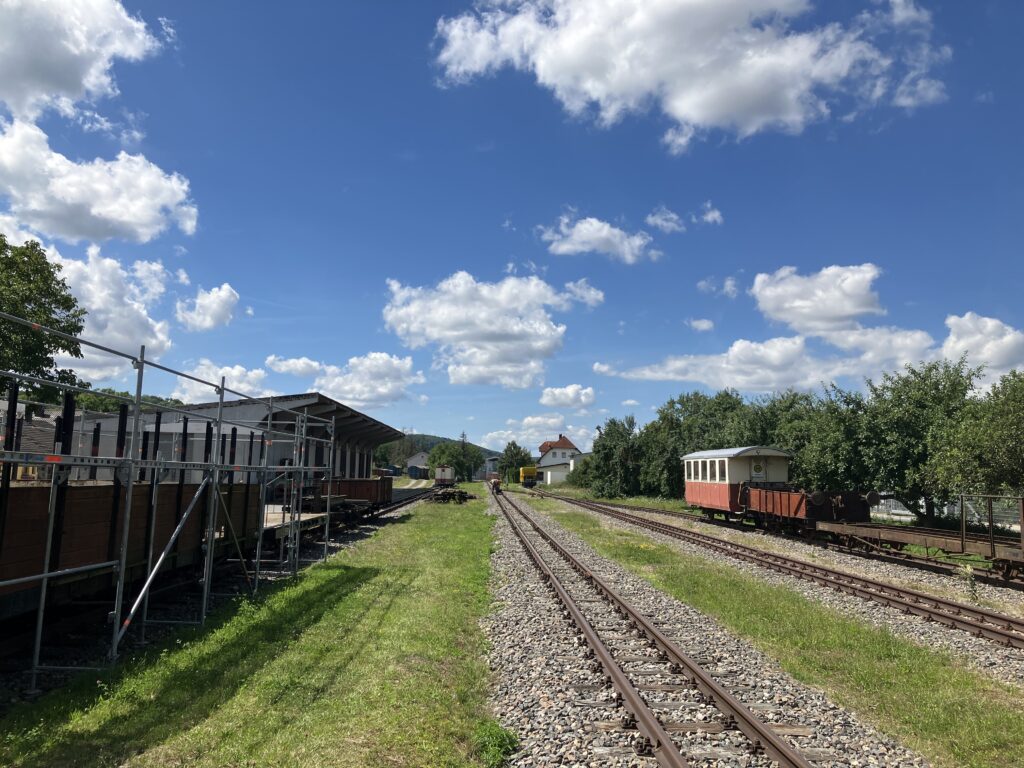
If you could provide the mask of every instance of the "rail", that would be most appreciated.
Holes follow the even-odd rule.
[[[737,698],[722,686],[694,660],[687,655],[646,616],[616,592],[613,588],[568,551],[511,499],[495,494],[495,499],[516,535],[583,633],[586,640],[622,697],[624,705],[636,719],[638,728],[651,743],[659,765],[687,765],[671,738],[613,657],[552,570],[529,540],[509,509],[518,513],[542,539],[609,603],[650,640],[681,675],[685,677],[749,739],[755,752],[762,751],[785,768],[810,768],[811,764]]]
[[[952,628],[963,630],[1010,647],[1024,648],[1024,620],[982,608],[832,569],[746,546],[715,537],[644,518],[601,504],[540,491],[539,495],[564,501],[598,513],[739,559],[772,570],[825,586],[922,617]]]

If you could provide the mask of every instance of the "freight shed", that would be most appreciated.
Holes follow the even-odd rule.
[[[372,476],[374,449],[381,444],[400,439],[403,433],[321,393],[305,393],[271,398],[265,401],[225,401],[223,408],[224,427],[220,446],[211,447],[224,463],[261,464],[261,440],[264,433],[273,434],[267,440],[267,465],[271,467],[291,465],[295,460],[295,429],[301,413],[311,418],[302,448],[310,466],[325,466],[329,449],[328,421],[334,423],[334,463],[332,474],[335,478],[367,478]],[[218,404],[214,402],[184,406],[177,412],[162,412],[158,429],[156,413],[143,413],[140,454],[142,458],[198,462],[206,461],[207,433],[216,419]],[[107,456],[116,455],[118,415],[101,415],[76,421],[71,454]],[[111,469],[97,469],[89,479],[111,481]],[[185,482],[201,483],[201,470],[189,472]],[[88,470],[78,469],[72,479],[87,479]]]

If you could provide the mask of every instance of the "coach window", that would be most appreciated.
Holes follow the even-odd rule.
[[[720,482],[727,482],[726,465],[726,460],[722,458],[719,462],[718,478]]]
[[[701,460],[701,475],[700,480],[706,482],[708,478],[708,460]]]
[[[717,462],[711,459],[709,468],[710,470],[709,482],[717,482],[717,471],[716,473],[717,466]]]
[[[692,462],[688,460],[684,462],[685,464],[685,480],[692,480]]]

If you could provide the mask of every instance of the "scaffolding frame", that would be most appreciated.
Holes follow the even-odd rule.
[[[273,486],[282,479],[288,479],[287,497],[290,504],[287,537],[287,569],[292,577],[299,573],[303,493],[311,480],[319,475],[328,481],[323,523],[324,542],[320,562],[328,557],[332,514],[331,492],[336,454],[336,421],[274,404],[274,396],[257,397],[229,388],[224,377],[214,383],[146,359],[144,344],[136,356],[2,312],[0,318],[27,328],[31,332],[51,335],[130,362],[136,373],[134,397],[103,394],[121,403],[115,456],[98,456],[95,436],[90,457],[71,453],[75,415],[75,393],[94,393],[90,389],[0,369],[0,381],[8,381],[7,411],[0,454],[0,554],[2,550],[13,470],[20,464],[51,468],[47,515],[47,528],[41,572],[0,581],[0,588],[36,582],[40,584],[33,641],[30,690],[37,691],[40,672],[97,669],[43,664],[41,659],[48,589],[51,582],[71,575],[113,573],[115,577],[113,605],[109,617],[111,629],[107,661],[116,664],[121,644],[134,623],[144,641],[147,624],[205,624],[209,609],[217,545],[217,520],[223,509],[226,538],[230,535],[251,595],[255,596],[259,589],[268,497]],[[69,568],[55,568],[55,535],[72,472],[88,469],[92,478],[100,467],[111,470],[114,509],[123,497],[116,557]],[[202,593],[198,621],[159,620],[148,617],[152,586],[196,508],[206,494],[206,525],[202,535]],[[50,453],[15,450],[14,433],[20,387],[25,383],[57,388],[65,400],[58,427],[61,438]],[[162,371],[211,388],[218,395],[215,417],[200,411],[143,402],[146,368]],[[178,472],[179,495],[186,472],[201,472],[201,481],[159,555],[154,560],[158,489],[169,473]],[[245,476],[245,515],[248,511],[249,487],[258,487],[258,521],[252,576],[246,566],[246,553],[236,534],[221,489],[223,472],[233,487],[236,472]],[[145,548],[145,578],[127,611],[129,536],[135,483],[143,482],[148,472],[150,485]],[[208,422],[204,462],[167,459],[159,451],[161,413],[175,413],[183,415],[183,458],[190,438],[187,420],[199,418]],[[225,394],[233,394],[245,402],[265,405],[266,418],[247,423],[224,419]],[[235,463],[237,427],[251,430],[248,462],[252,462],[253,426],[261,428],[260,463]],[[281,470],[269,465],[270,448],[276,436],[292,442],[292,464]],[[142,457],[145,416],[155,413],[154,459]],[[325,466],[310,465],[308,443],[328,444]],[[225,455],[225,425],[233,426],[230,455]],[[110,536],[112,545],[119,525],[112,515]],[[309,435],[311,425],[326,432],[327,438]],[[81,455],[84,429],[84,410],[77,445]],[[275,429],[279,423],[295,426],[291,432]],[[212,422],[216,436],[211,447],[208,433]],[[280,421],[274,416],[292,415],[294,420]],[[131,409],[129,434],[125,410]]]

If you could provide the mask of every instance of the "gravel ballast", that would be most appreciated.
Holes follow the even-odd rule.
[[[582,641],[540,578],[503,516],[498,512],[492,581],[496,604],[484,627],[492,643],[489,659],[495,679],[491,704],[500,723],[517,734],[521,749],[509,760],[512,766],[568,765],[575,766],[654,766],[655,761],[632,753],[636,731],[605,730],[606,724],[625,715],[601,686],[601,677],[586,666]],[[818,692],[794,681],[777,664],[706,616],[668,596],[593,551],[582,540],[547,517],[534,513],[535,519],[564,546],[662,628],[689,655],[697,659],[764,720],[786,726],[791,733],[788,740],[823,766],[926,765],[926,760],[862,723]],[[692,765],[759,766],[771,764],[763,755],[751,755],[744,735],[728,729],[718,734],[701,731],[675,735]],[[689,703],[668,720],[715,719]],[[640,661],[624,663],[625,668],[644,669],[650,666]],[[679,694],[644,694],[649,701]],[[600,617],[602,608],[588,605],[586,612]],[[633,642],[631,637],[612,637],[614,644]],[[636,654],[645,655],[644,643],[638,643]],[[540,549],[546,560],[552,557],[550,549]],[[592,620],[601,632],[603,618]],[[529,512],[528,506],[517,496],[517,503]]]
[[[769,584],[785,586],[812,600],[853,618],[888,630],[897,636],[923,646],[952,654],[972,668],[1001,682],[1024,688],[1024,650],[1002,646],[992,641],[915,616],[808,581],[767,569],[700,546],[605,516],[590,512],[598,517],[604,525],[640,533],[683,553],[696,556],[749,574]],[[820,554],[822,550],[799,542],[756,534],[730,531],[716,532],[715,536],[786,555],[792,555],[815,564],[834,565],[823,557],[811,558],[808,554]],[[840,568],[849,572],[889,581],[885,574],[888,570],[878,573],[864,572],[864,562],[853,556],[829,551],[828,555],[857,561],[858,569]],[[920,578],[943,579],[941,575],[914,571],[914,576]],[[901,566],[880,563],[882,569],[912,570]],[[642,515],[665,523],[666,517],[652,514]],[[583,508],[566,504],[566,509],[579,510]],[[908,583],[905,579],[894,579],[893,583]],[[1017,596],[1013,590],[998,590]],[[696,531],[704,533],[706,529],[697,527]],[[962,594],[956,598],[965,600]]]

